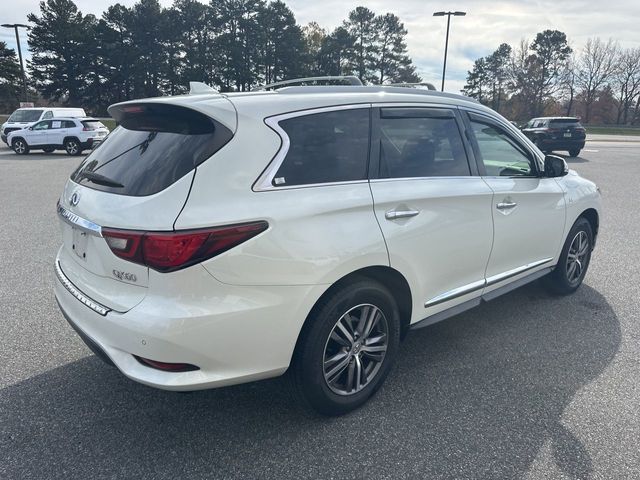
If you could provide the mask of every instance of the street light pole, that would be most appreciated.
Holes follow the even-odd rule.
[[[443,67],[442,80],[441,87],[441,91],[444,91],[446,68],[448,48],[448,44],[450,27],[450,22],[451,16],[465,16],[466,12],[457,11],[453,12],[449,11],[450,12],[439,11],[441,12],[434,12],[432,16],[447,16],[447,27],[446,34],[445,47]]]
[[[16,39],[19,57],[22,79],[23,87],[23,91],[24,101],[27,102],[27,92],[26,79],[21,50],[20,40],[19,35],[18,28],[24,28],[28,29],[31,28],[27,25],[21,24],[3,24],[0,26],[7,28],[13,28],[15,32]]]

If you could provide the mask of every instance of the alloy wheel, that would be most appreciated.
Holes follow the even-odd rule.
[[[376,377],[384,360],[388,345],[388,323],[382,311],[376,306],[369,304],[363,304],[354,307],[340,317],[333,328],[325,345],[323,360],[323,368],[324,378],[331,391],[339,395],[352,395],[362,390]]]
[[[568,252],[566,265],[567,279],[569,283],[574,284],[579,280],[586,266],[585,263],[589,253],[589,239],[587,233],[581,229],[575,236],[572,241]]]
[[[73,155],[77,153],[78,151],[78,146],[76,142],[74,141],[69,141],[67,142],[66,151],[71,155]]]
[[[14,144],[14,151],[19,154],[23,154],[25,151],[25,145],[23,141],[19,140],[17,140]]]

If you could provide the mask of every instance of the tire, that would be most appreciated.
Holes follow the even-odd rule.
[[[580,217],[574,224],[565,241],[558,263],[553,271],[547,278],[547,286],[553,293],[561,295],[571,294],[581,285],[589,266],[593,245],[593,232],[590,224],[585,218]]]
[[[397,355],[400,339],[400,316],[397,304],[391,293],[380,283],[362,278],[336,291],[318,303],[308,317],[299,339],[294,356],[290,373],[295,387],[303,405],[321,414],[331,416],[342,415],[357,408],[366,402],[382,385]],[[365,373],[365,377],[357,376],[358,371]]]
[[[64,147],[67,154],[71,156],[76,156],[81,155],[82,151],[80,143],[77,139],[73,138],[69,138],[64,141]]]
[[[51,147],[42,148],[44,149],[42,150],[46,153],[51,153],[55,151],[55,148]]]
[[[18,139],[14,139],[11,146],[15,153],[19,155],[25,155],[29,153],[29,147],[25,140],[21,138],[16,138]]]
[[[573,150],[569,150],[569,153],[570,157],[578,157],[580,153],[581,150],[579,149],[575,149]]]

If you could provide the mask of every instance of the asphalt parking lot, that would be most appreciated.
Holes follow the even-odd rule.
[[[640,259],[640,142],[589,142],[579,159],[568,159],[570,166],[600,185],[605,200],[599,240],[585,284],[572,297],[553,298],[536,282],[455,318],[409,334],[398,363],[379,394],[363,408],[345,417],[329,419],[309,416],[296,405],[283,378],[191,394],[158,391],[130,381],[92,355],[63,319],[53,299],[53,258],[61,240],[54,208],[66,178],[80,160],[63,154],[18,156],[0,146],[0,303],[2,307],[0,338],[0,479],[196,478],[297,479],[305,478],[540,479],[640,479]]]

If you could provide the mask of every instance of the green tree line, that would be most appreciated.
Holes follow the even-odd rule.
[[[31,58],[28,63],[28,85],[44,100],[85,107],[94,114],[104,113],[108,105],[127,99],[185,93],[189,81],[202,81],[223,91],[246,91],[258,85],[296,77],[316,75],[357,75],[362,81],[372,83],[420,82],[407,51],[405,26],[396,15],[389,13],[378,15],[366,7],[356,7],[334,31],[327,31],[315,23],[300,27],[289,7],[281,0],[212,0],[208,5],[196,0],[175,0],[171,7],[164,9],[157,0],[140,0],[131,7],[116,4],[109,7],[100,18],[80,12],[73,0],[47,0],[40,3],[40,11],[27,16],[31,27],[27,36]],[[0,106],[15,106],[19,98],[19,68],[13,51],[0,43]]]
[[[613,40],[604,41],[598,38],[588,39],[585,45],[577,51],[572,48],[565,33],[555,30],[545,30],[537,34],[533,41],[522,40],[516,48],[504,43],[488,56],[476,59],[472,69],[468,73],[463,93],[474,98],[512,119],[523,120],[544,115],[579,115],[585,123],[612,124],[640,124],[640,48],[622,48]]]

